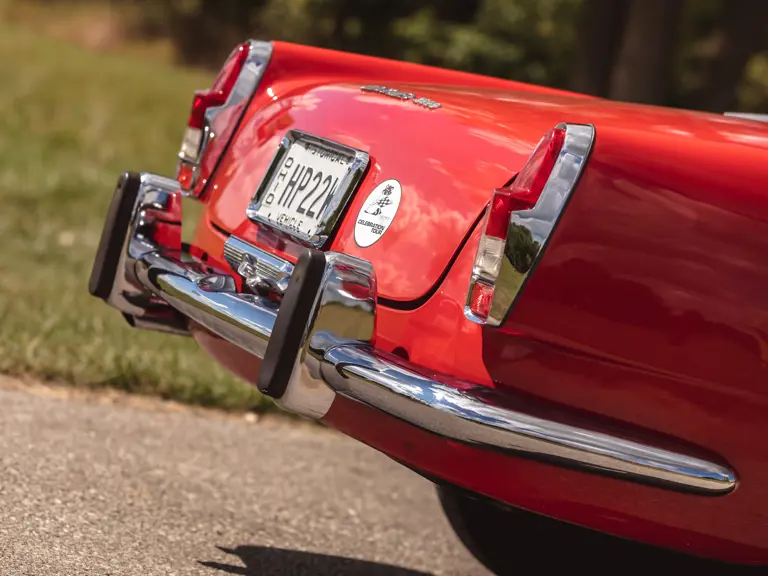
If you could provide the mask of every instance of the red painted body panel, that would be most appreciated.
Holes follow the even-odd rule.
[[[765,563],[765,520],[756,532],[758,512],[749,509],[749,500],[745,497],[734,507],[733,500],[740,496],[738,490],[732,496],[713,498],[681,494],[515,458],[453,442],[418,429],[366,406],[340,397],[334,404],[323,422],[429,475],[538,513],[657,546],[675,548],[686,553],[741,563]],[[743,521],[744,507],[750,520]],[[510,530],[510,543],[515,540]]]
[[[767,436],[768,284],[768,126],[711,115],[587,99],[494,80],[279,44],[272,63],[235,138],[211,179],[204,198],[209,208],[195,245],[221,264],[224,238],[217,227],[294,260],[299,248],[248,222],[244,211],[283,133],[293,127],[369,152],[372,166],[347,212],[356,215],[367,193],[384,179],[397,178],[403,184],[403,199],[394,223],[378,243],[364,250],[355,245],[351,218],[341,223],[329,247],[373,262],[382,299],[401,301],[401,309],[378,307],[376,345],[384,350],[404,349],[412,361],[428,370],[539,398],[697,445],[730,463],[740,480],[734,493],[718,497],[687,495],[483,451],[449,442],[340,398],[324,421],[420,470],[509,503],[597,529],[672,548],[733,561],[768,564],[768,451],[761,439]],[[463,309],[478,233],[474,226],[493,190],[519,170],[544,131],[563,121],[595,124],[596,142],[589,164],[544,255],[503,328],[483,328],[465,319]],[[360,94],[359,86],[368,82],[404,89],[440,102],[441,109],[429,110],[377,94]],[[451,265],[462,240],[471,237]]]

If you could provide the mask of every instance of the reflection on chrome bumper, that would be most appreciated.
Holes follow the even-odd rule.
[[[260,291],[240,292],[241,278],[233,271],[216,270],[181,253],[181,243],[173,231],[163,230],[164,224],[181,222],[178,186],[174,181],[146,174],[127,178],[136,191],[128,226],[106,228],[102,242],[121,246],[116,267],[96,262],[91,292],[125,313],[135,326],[185,333],[189,319],[264,361],[258,386],[286,409],[311,418],[323,418],[338,394],[349,397],[432,433],[467,444],[674,489],[709,494],[728,493],[735,485],[735,473],[726,466],[679,450],[657,447],[627,432],[617,436],[583,421],[560,416],[554,420],[500,392],[443,377],[427,376],[425,370],[376,349],[373,344],[376,307],[375,277],[371,263],[339,253],[306,250],[294,267],[268,254],[268,261],[259,263],[265,252],[241,240],[229,238],[226,259],[239,258],[260,271]],[[280,303],[264,291],[271,286],[284,297]],[[114,279],[103,277],[114,267]],[[290,281],[278,287],[289,271]]]

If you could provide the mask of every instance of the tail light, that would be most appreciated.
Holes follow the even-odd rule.
[[[181,145],[177,175],[182,190],[193,196],[199,196],[213,171],[241,120],[247,106],[256,90],[269,62],[272,50],[272,44],[251,40],[236,47],[224,64],[211,88],[195,92],[187,125]]]
[[[561,124],[548,132],[539,142],[524,167],[510,185],[495,190],[489,204],[473,267],[465,311],[466,316],[475,322],[499,326],[503,322],[539,259],[577,181],[585,163],[594,138],[594,129],[591,125]]]

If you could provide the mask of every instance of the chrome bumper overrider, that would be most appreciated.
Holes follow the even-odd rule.
[[[338,253],[307,250],[294,266],[241,240],[230,237],[225,250],[226,260],[247,279],[253,293],[237,292],[237,272],[214,269],[184,254],[172,224],[181,224],[181,196],[176,181],[148,174],[123,176],[116,196],[132,191],[121,203],[132,210],[126,226],[112,225],[113,213],[108,220],[91,283],[91,291],[125,314],[134,326],[186,333],[191,320],[264,361],[258,386],[287,410],[313,418],[323,418],[337,395],[344,395],[425,430],[462,443],[674,489],[709,494],[725,494],[735,486],[735,473],[727,466],[678,450],[660,447],[578,421],[543,417],[508,395],[484,387],[430,375],[428,371],[374,348],[374,318],[376,311],[376,285],[373,267],[366,261]],[[284,293],[281,303],[273,295]]]

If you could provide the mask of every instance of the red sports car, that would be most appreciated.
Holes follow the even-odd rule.
[[[684,554],[738,564],[768,564],[768,126],[752,119],[626,104],[516,82],[277,42],[248,41],[235,49],[210,89],[195,92],[175,180],[144,172],[121,175],[111,204],[88,289],[121,312],[132,326],[193,336],[209,355],[296,414],[319,420],[389,455],[437,484],[443,508],[463,542],[488,567],[500,573],[533,564],[540,568],[599,564],[609,550],[621,550],[621,564]]]

